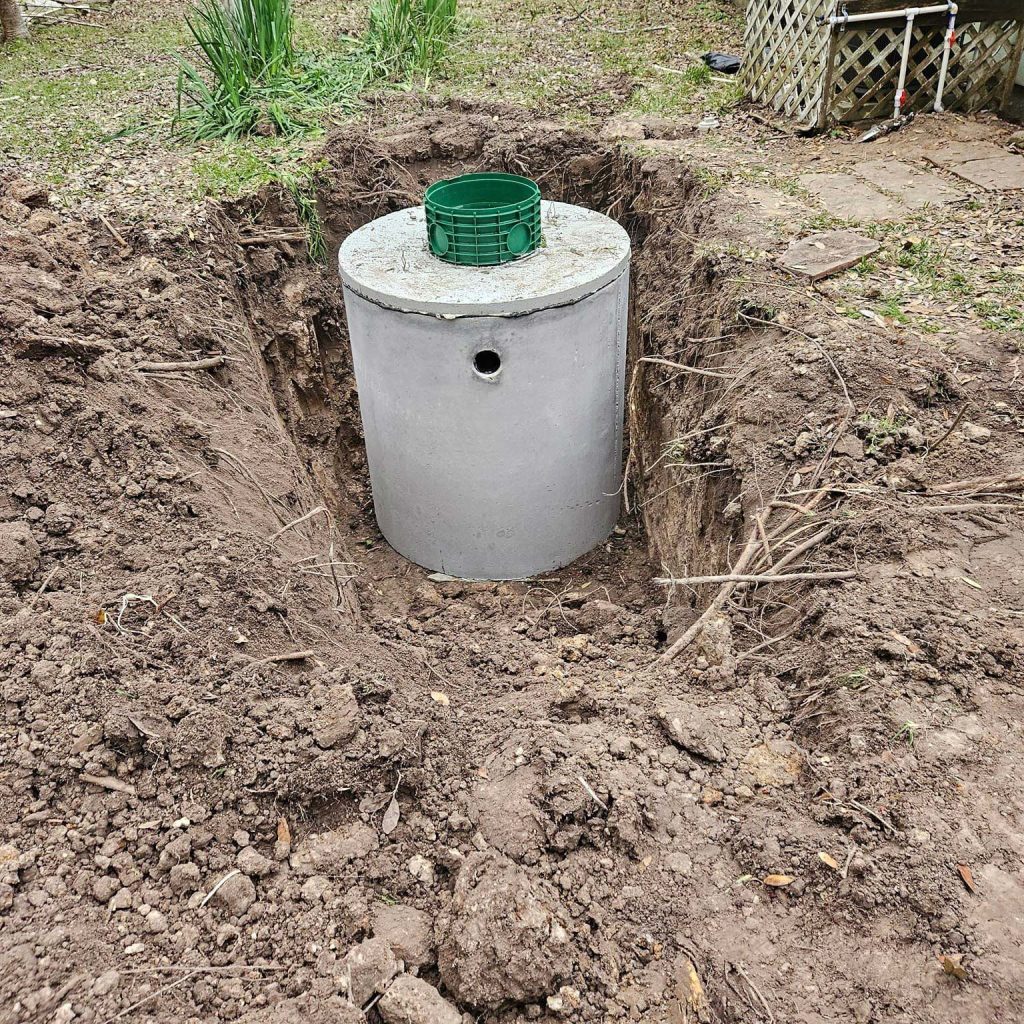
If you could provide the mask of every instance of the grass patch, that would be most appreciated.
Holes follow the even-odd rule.
[[[881,415],[866,413],[861,415],[855,422],[855,429],[864,441],[864,451],[867,456],[874,457],[891,454],[905,435],[909,420],[907,416],[900,412]]]
[[[329,106],[355,105],[355,98],[367,78],[366,69],[353,53],[326,56],[297,50],[294,42],[295,22],[291,0],[203,0],[186,14],[186,23],[198,50],[197,64],[179,57],[175,132],[193,141],[217,138],[236,139],[257,129],[263,134],[293,135],[314,127],[309,114]]]
[[[374,0],[369,9],[369,26],[362,42],[361,51],[371,78],[404,81],[420,76],[428,79],[446,56],[457,25],[457,0]]]

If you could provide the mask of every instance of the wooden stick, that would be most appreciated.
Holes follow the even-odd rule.
[[[306,660],[313,657],[315,653],[312,649],[299,651],[282,653],[255,660],[244,666],[245,669],[250,669],[272,664]]]
[[[125,793],[132,796],[136,794],[135,787],[130,784],[109,776],[97,776],[86,773],[81,773],[80,778],[85,782],[103,788],[114,791]]]
[[[171,361],[163,362],[145,361],[137,363],[133,368],[139,372],[160,373],[164,372],[195,371],[207,370],[219,368],[225,364],[225,358],[222,354],[201,359],[189,361]]]
[[[720,379],[731,380],[735,379],[735,374],[725,374],[700,368],[694,367],[658,357],[645,356],[638,359],[638,362],[642,362],[666,366],[683,372]]]
[[[730,581],[725,584],[699,618],[659,657],[658,661],[663,664],[670,661],[689,645],[714,615],[718,613],[737,585]],[[734,567],[734,572],[741,572],[748,567],[750,562],[759,546],[760,541],[756,529],[751,532],[744,550]]]
[[[318,506],[310,511],[289,523],[283,526],[267,539],[267,543],[272,543],[279,538],[282,534],[308,520],[319,513],[323,513],[328,516],[329,522],[331,517],[324,506]]]
[[[926,493],[955,493],[981,491],[1010,491],[1024,489],[1024,473],[1020,474],[1000,475],[972,478],[929,487]]]
[[[124,238],[103,214],[99,212],[98,217],[108,231],[116,241],[120,244],[122,248],[129,248],[128,243]]]
[[[840,571],[802,572],[783,574],[766,573],[762,574],[733,574],[674,578],[670,577],[656,578],[652,581],[659,585],[685,585],[692,586],[713,583],[749,583],[755,585],[803,580],[834,580],[855,578],[859,573],[855,570],[842,570]]]

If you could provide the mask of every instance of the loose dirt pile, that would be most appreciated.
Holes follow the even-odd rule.
[[[0,1021],[314,1021],[454,1024],[458,1021],[1010,1021],[1021,995],[1021,710],[1024,543],[1012,481],[1022,468],[1019,338],[974,336],[947,348],[896,340],[829,314],[816,291],[746,268],[733,243],[780,244],[725,191],[709,195],[685,153],[625,155],[588,137],[501,111],[442,110],[401,127],[330,142],[322,213],[330,243],[378,214],[418,201],[424,183],[463,167],[519,170],[538,178],[546,195],[605,209],[628,227],[636,244],[627,517],[606,545],[554,577],[520,585],[434,581],[387,549],[373,525],[340,293],[333,270],[306,263],[296,218],[279,199],[217,211],[211,225],[171,237],[57,217],[39,188],[8,181],[0,205],[0,325],[7,338],[0,395],[0,555],[4,732],[0,898]],[[744,554],[757,572],[856,572],[853,578],[738,585],[678,657],[660,661],[720,590],[718,583],[662,587],[653,578],[726,575]]]

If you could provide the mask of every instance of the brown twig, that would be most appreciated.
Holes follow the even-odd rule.
[[[971,403],[966,401],[957,414],[947,431],[937,440],[935,444],[929,447],[926,453],[926,457],[939,448],[948,438],[952,434],[963,418]]]
[[[177,372],[182,371],[199,371],[219,368],[225,364],[225,358],[222,354],[195,360],[157,362],[153,361],[143,361],[134,365],[133,369],[139,372],[150,373]]]
[[[713,583],[746,583],[756,585],[807,580],[838,580],[855,578],[859,573],[855,570],[841,570],[839,571],[799,572],[784,574],[765,573],[761,574],[730,574],[676,578],[668,577],[654,578],[653,583],[660,585],[685,585],[692,586]]]
[[[267,539],[267,543],[272,543],[278,539],[281,535],[317,515],[321,513],[326,514],[330,523],[330,515],[324,506],[317,506],[317,507],[299,517],[291,522],[284,525]]]
[[[120,244],[122,248],[129,248],[128,244],[125,239],[102,213],[98,213],[98,217],[113,238]]]
[[[298,651],[281,653],[265,657],[251,662],[244,666],[245,669],[251,669],[260,667],[271,664],[283,663],[297,661],[302,661],[313,657],[315,653],[312,649]]]
[[[89,784],[102,788],[113,791],[121,792],[133,796],[137,794],[134,786],[121,780],[108,776],[98,776],[86,773],[80,775],[81,780]]]

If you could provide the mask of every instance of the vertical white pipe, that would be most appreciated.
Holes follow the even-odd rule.
[[[938,113],[944,111],[943,102],[944,90],[955,32],[956,20],[959,6],[955,3],[950,3],[942,59],[935,100],[933,110]]]
[[[899,120],[903,103],[912,39],[912,35],[915,16],[917,12],[916,8],[907,9],[906,16],[907,20],[899,79],[896,94],[894,108],[894,120]]]

